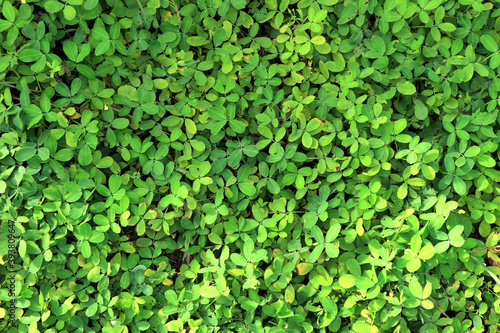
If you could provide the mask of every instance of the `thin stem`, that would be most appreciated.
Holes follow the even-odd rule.
[[[14,85],[4,82],[0,82],[0,85],[2,85],[17,89],[18,88]],[[34,90],[30,89],[31,92],[42,92],[38,90]]]
[[[72,106],[62,106],[64,107],[60,107],[64,109],[73,108],[83,110],[99,111],[100,110],[95,109],[82,107]],[[39,104],[39,103],[35,101],[31,101],[32,104]],[[13,98],[13,99],[20,100],[20,98],[14,97]],[[55,105],[53,104],[51,104],[51,107],[55,107]]]
[[[144,10],[142,4],[141,5],[140,0],[136,0],[137,3],[140,8],[141,13],[144,14]]]
[[[407,217],[406,212],[408,210],[409,204],[407,201],[407,206],[404,214],[404,218],[403,218],[400,226],[398,230],[394,236],[391,241],[394,241],[399,235],[403,227],[404,223],[405,222]]]
[[[408,21],[408,24],[412,22],[415,18],[419,16],[419,14],[423,11],[422,7],[421,10],[417,13],[415,13],[413,17]]]
[[[0,82],[0,85],[8,86],[9,87],[16,88],[16,86],[3,82]]]
[[[496,253],[500,253],[500,246],[498,245],[496,246],[483,248],[479,249],[471,250],[470,252],[482,251],[487,250],[491,250]]]
[[[175,12],[177,15],[177,19],[179,26],[179,30],[181,30],[181,13],[179,11],[179,7],[177,7],[177,5],[174,0],[170,1],[166,0],[169,5],[174,8]]]
[[[482,63],[489,59],[491,56],[499,52],[497,51],[493,53],[492,53],[487,57],[480,61],[480,63]]]

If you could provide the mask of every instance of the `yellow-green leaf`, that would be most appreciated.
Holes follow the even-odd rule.
[[[216,287],[212,286],[207,286],[205,285],[200,288],[200,294],[202,297],[209,298],[214,298],[220,295],[221,294],[217,289]]]

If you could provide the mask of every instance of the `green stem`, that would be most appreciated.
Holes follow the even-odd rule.
[[[499,52],[497,51],[491,54],[487,57],[485,58],[480,62],[481,64],[487,60],[493,55]]]
[[[171,6],[175,11],[178,19],[178,23],[179,31],[181,28],[181,16],[177,5],[174,0],[170,1],[166,0],[166,1],[170,7]]]
[[[484,268],[487,273],[491,276],[498,286],[500,286],[500,279],[490,270],[482,263],[484,262],[479,261],[476,257],[472,256],[469,257],[474,260],[477,263]]]
[[[140,8],[141,13],[144,14],[144,10],[142,4],[141,5],[140,0],[136,0],[137,3]]]
[[[3,82],[0,82],[0,85],[8,86],[9,87],[16,88],[16,86]]]
[[[406,211],[408,208],[408,201],[407,203],[407,207],[405,211],[405,215],[398,230],[394,236],[391,241],[395,241],[395,240],[399,235],[401,231],[405,221],[406,221],[407,216],[406,215]]]
[[[18,88],[14,85],[4,82],[0,82],[0,86],[1,85],[17,89]],[[31,92],[40,92],[42,91],[30,89]]]

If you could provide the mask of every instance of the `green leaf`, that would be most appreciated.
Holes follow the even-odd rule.
[[[438,158],[440,154],[438,149],[432,149],[428,151],[427,151],[423,157],[422,162],[424,163],[428,163],[434,161]]]
[[[421,170],[424,177],[429,180],[434,180],[436,176],[435,170],[430,166],[423,164],[421,166]]]
[[[43,257],[40,253],[40,255],[36,256],[34,260],[30,263],[29,267],[29,271],[31,274],[35,274],[41,269],[43,262]]]
[[[19,55],[19,59],[24,62],[33,62],[39,59],[42,55],[42,54],[39,50],[31,49],[24,49]]]
[[[301,276],[308,274],[314,267],[314,264],[310,263],[299,263],[296,267],[297,274]]]
[[[397,89],[401,94],[406,95],[412,95],[416,93],[416,88],[411,82],[407,81],[406,82],[398,84],[397,87]]]
[[[254,145],[243,146],[243,153],[248,156],[251,157],[253,157],[257,155],[259,151],[259,149]]]
[[[0,32],[8,29],[14,24],[10,22],[5,20],[0,19]],[[3,57],[1,58],[0,59],[0,69],[1,71],[5,70],[6,66],[8,66],[8,62],[6,65],[4,61],[10,59],[10,57]],[[8,3],[9,2],[4,2],[4,4]]]
[[[25,257],[26,253],[27,245],[26,241],[21,239],[19,242],[19,246],[18,251],[20,257],[23,258]]]
[[[84,258],[89,258],[91,255],[91,248],[89,242],[86,240],[84,240],[81,245],[80,248],[82,254]]]
[[[354,286],[356,282],[356,278],[353,275],[349,274],[342,274],[339,279],[339,283],[342,288],[348,289]]]
[[[407,197],[408,191],[408,184],[406,183],[404,183],[398,188],[397,193],[397,197],[401,200],[402,200]]]
[[[84,3],[84,9],[88,11],[94,8],[98,5],[99,1],[100,0],[86,0]]]
[[[499,53],[495,53],[491,56],[490,61],[490,63],[489,64],[492,69],[495,69],[500,66],[500,55]]]
[[[375,48],[378,52],[385,53],[386,51],[386,45],[384,41],[381,37],[377,35],[373,35],[371,39],[371,43],[373,48]]]
[[[22,148],[16,152],[15,157],[17,161],[22,162],[26,161],[30,159],[36,154],[36,150],[35,146],[27,146]]]
[[[189,37],[188,37],[186,42],[191,46],[198,47],[196,46],[201,46],[209,43],[209,42],[205,37],[197,36],[191,36]]]
[[[186,119],[185,120],[185,124],[187,132],[194,135],[195,134],[197,133],[197,127],[193,120],[192,120],[188,118]]]
[[[498,51],[498,44],[491,35],[485,34],[483,34],[480,39],[481,42],[485,48],[489,51],[493,53]]]
[[[500,286],[500,279],[489,269],[485,266],[483,262],[479,260],[474,256],[470,256],[470,258],[474,260],[476,263],[477,264],[481,266],[494,280],[497,285]]]
[[[278,183],[273,179],[269,179],[267,183],[267,187],[272,194],[279,194],[281,190],[281,189]]]
[[[311,233],[317,242],[322,243],[326,242],[325,241],[325,239],[323,233],[319,227],[317,226],[313,226],[311,229]]]
[[[109,179],[109,189],[111,192],[112,193],[116,193],[119,189],[121,185],[121,177],[117,175],[112,175]]]
[[[59,161],[66,162],[72,159],[73,157],[73,152],[70,150],[65,148],[60,150],[55,154],[54,158]]]
[[[109,156],[104,156],[96,165],[96,167],[99,168],[103,169],[104,168],[108,168],[112,166],[114,162],[113,158]]]
[[[428,115],[428,109],[423,102],[416,98],[413,99],[413,100],[415,104],[415,115],[417,119],[422,120],[426,119]]]
[[[112,121],[111,125],[113,128],[121,130],[126,128],[128,127],[130,122],[129,119],[125,118],[117,118]]]
[[[442,1],[443,0],[430,0],[432,1],[427,2],[423,8],[426,11],[430,11],[435,9],[441,5]]]
[[[475,63],[474,66],[474,70],[480,75],[484,77],[487,77],[489,74],[488,68],[485,66],[479,63]],[[496,135],[493,135],[493,137],[496,137]]]
[[[95,39],[100,41],[109,40],[109,35],[107,31],[104,28],[100,27],[94,27],[92,30],[92,35]]]
[[[324,36],[316,36],[311,39],[311,43],[315,44],[316,45],[321,45],[325,43],[326,41],[326,40]]]
[[[76,60],[78,56],[78,47],[73,41],[69,40],[65,40],[63,43],[63,50],[67,57],[72,61],[76,61]]]
[[[246,0],[230,0],[231,4],[235,9],[240,10],[244,9],[246,6]]]
[[[316,262],[319,257],[322,253],[324,249],[325,245],[323,244],[319,244],[314,248],[309,257],[309,262],[312,263]]]
[[[78,72],[79,72],[88,78],[91,79],[95,78],[95,73],[89,66],[81,64],[78,64],[77,67]]]
[[[214,46],[218,47],[219,46],[226,40],[226,30],[222,28],[218,28],[214,34],[213,40]]]
[[[421,266],[421,260],[418,258],[413,258],[413,259],[409,261],[406,265],[406,267],[409,272],[414,272],[418,270]]]
[[[45,198],[51,201],[59,201],[61,200],[61,196],[59,192],[56,189],[52,188],[45,188],[43,191]]]
[[[213,119],[216,120],[221,121],[226,120],[226,114],[225,110],[218,107],[210,107],[208,111],[209,116]]]
[[[250,238],[248,238],[245,242],[243,246],[243,252],[244,256],[247,260],[251,258],[254,248],[255,245],[253,240]]]
[[[150,115],[155,115],[159,112],[159,108],[158,105],[151,103],[146,103],[142,105],[142,109],[145,110],[143,111]]]
[[[486,169],[485,172],[485,174],[489,177],[495,182],[500,182],[500,171],[492,169]]]
[[[230,257],[232,262],[239,266],[246,267],[248,263],[246,259],[241,255],[237,253],[232,253]]]
[[[153,87],[157,89],[163,90],[167,88],[169,84],[167,80],[163,79],[156,79],[154,80],[153,81]]]
[[[63,12],[65,19],[69,20],[73,20],[76,16],[76,10],[71,6],[70,5],[66,5],[63,11]]]
[[[435,252],[435,250],[433,246],[429,244],[430,245],[425,245],[419,252],[418,257],[419,255],[420,259],[426,260],[430,259],[434,256]]]
[[[252,196],[255,194],[256,190],[255,186],[253,185],[249,182],[243,182],[238,184],[238,187],[242,193],[248,196]]]
[[[167,290],[164,294],[166,301],[173,305],[177,305],[178,303],[178,299],[177,295],[174,290]]]
[[[413,296],[419,298],[419,299],[423,299],[423,289],[421,285],[419,284],[417,280],[411,280],[409,283],[409,289]]]
[[[327,243],[331,243],[333,241],[337,238],[339,233],[341,229],[341,225],[338,223],[333,225],[329,228],[329,229],[326,235],[325,240]]]
[[[416,254],[421,249],[422,239],[420,235],[419,234],[415,234],[411,239],[410,243],[411,251]]]
[[[304,132],[302,136],[302,143],[306,148],[310,148],[312,146],[313,142],[312,136],[308,133],[310,132]]]
[[[285,293],[285,301],[289,304],[293,303],[293,302],[295,299],[295,291],[294,286],[290,285],[286,288]]]
[[[397,120],[394,124],[394,132],[395,134],[399,134],[406,129],[407,125],[407,120],[404,118]]]
[[[92,153],[89,146],[86,145],[82,147],[83,148],[79,151],[78,158],[79,165],[86,166],[92,163]]]
[[[339,247],[335,244],[326,244],[325,247],[325,253],[331,258],[336,258],[339,256],[340,250],[339,252]]]
[[[10,22],[14,22],[16,18],[15,16],[16,16],[15,10],[11,3],[7,1],[4,1],[3,4],[2,9],[2,13],[5,18]]]
[[[415,153],[420,154],[426,153],[432,146],[432,144],[428,142],[421,142],[413,149]]]
[[[194,150],[198,151],[199,152],[203,152],[205,149],[205,144],[201,141],[193,139],[193,140],[190,141],[190,143]]]
[[[312,227],[317,223],[318,219],[318,217],[317,213],[313,212],[309,212],[309,213],[304,214],[303,219],[304,224],[304,228],[308,229]]]
[[[96,46],[95,51],[95,55],[98,56],[103,54],[107,52],[111,44],[111,41],[109,40],[103,40]]]
[[[209,239],[212,243],[217,244],[223,244],[223,242],[219,235],[218,235],[214,233],[210,233],[208,236]]]
[[[64,8],[64,4],[61,3],[56,1],[46,1],[44,5],[45,9],[50,13],[56,13],[63,9]]]
[[[467,191],[466,185],[463,179],[457,176],[455,176],[453,180],[453,187],[456,193],[460,195],[464,195],[468,192]]]
[[[83,238],[81,239],[89,239],[91,235],[92,231],[92,230],[91,226],[87,223],[82,223],[78,228],[79,235]]]
[[[355,283],[356,287],[360,290],[365,290],[371,288],[374,284],[374,282],[370,279],[366,277],[362,276],[360,276],[356,278]]]
[[[480,154],[482,155],[478,155],[477,160],[479,164],[485,167],[491,168],[495,167],[496,163],[494,159],[490,156],[485,154]]]
[[[338,21],[337,22],[338,25],[344,24],[352,20],[356,15],[358,6],[356,4],[350,3],[344,7],[344,8]]]
[[[235,150],[229,155],[228,160],[228,165],[233,168],[238,168],[240,164],[242,156],[242,150]]]
[[[94,219],[93,219],[96,224],[100,226],[104,226],[109,225],[110,221],[105,216],[98,214],[94,216]]]
[[[354,259],[349,259],[348,261],[347,259],[346,265],[350,272],[352,274],[357,277],[360,276],[361,276],[362,273],[361,268],[358,262]]]
[[[451,23],[445,22],[446,23],[442,23],[438,24],[438,28],[446,32],[452,32],[456,30],[456,26],[455,25]]]
[[[105,238],[105,234],[98,230],[93,230],[91,235],[89,239],[89,242],[96,243],[100,243],[105,240],[106,236]]]
[[[458,225],[451,229],[448,235],[449,239],[452,240],[456,239],[459,237],[460,237],[464,230],[464,226],[462,225]]]
[[[235,132],[241,134],[245,132],[245,126],[241,121],[233,119],[234,120],[229,121],[229,124],[231,128]]]

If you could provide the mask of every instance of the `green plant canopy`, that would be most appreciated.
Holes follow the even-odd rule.
[[[495,251],[474,250],[497,246],[500,230],[499,103],[500,81],[500,1],[473,0],[0,0],[0,331],[9,333],[236,332],[248,333],[377,332],[500,332],[500,260]]]

